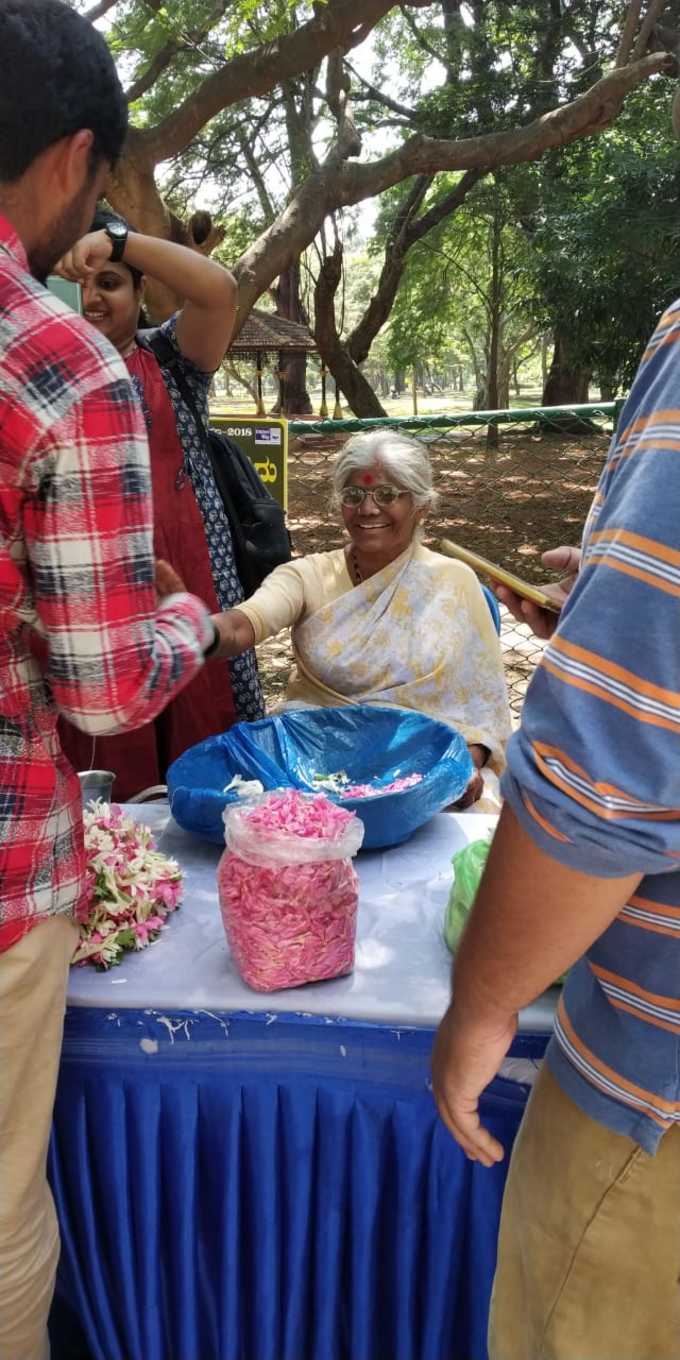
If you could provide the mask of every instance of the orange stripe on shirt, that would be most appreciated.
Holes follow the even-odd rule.
[[[661,903],[656,902],[651,899],[647,899],[637,894],[633,894],[629,899],[628,904],[635,906],[644,911],[648,910],[653,913],[666,916],[670,919],[676,919],[680,920],[680,905]]]
[[[664,333],[660,334],[658,328],[652,339],[652,340],[645,351],[641,363],[641,367],[662,348],[669,344],[677,343],[680,338],[678,331],[678,324],[677,319],[669,321],[668,327]],[[659,324],[662,326],[663,322]]]
[[[575,1050],[595,1071],[616,1087],[622,1102],[636,1106],[638,1099],[647,1102],[654,1108],[643,1111],[647,1116],[665,1128],[671,1123],[673,1116],[680,1112],[680,1102],[671,1102],[653,1092],[631,1082],[602,1061],[580,1040],[569,1019],[564,1004],[564,998],[561,996],[558,1006],[558,1013],[561,1025]],[[603,1085],[600,1089],[613,1098],[611,1091]],[[656,1111],[664,1111],[669,1115],[666,1119]],[[596,1081],[591,1078],[592,1084],[597,1085]],[[582,1073],[588,1081],[588,1075]]]
[[[542,664],[544,668],[564,683],[589,693],[617,708],[639,721],[678,733],[678,724],[672,720],[641,711],[617,696],[599,686],[568,674],[554,666],[544,657]],[[673,813],[668,816],[676,817],[678,813]]]
[[[663,543],[626,530],[610,528],[594,532],[590,535],[588,547],[593,543],[623,543],[650,556],[680,569],[680,551],[669,547]]]
[[[552,640],[550,650],[560,653],[589,666],[607,676],[627,685],[637,693],[654,699],[671,707],[677,707],[680,715],[680,692],[661,687],[643,679],[635,673],[589,650],[568,641],[557,634]]]
[[[607,982],[627,993],[631,1000],[613,995],[605,991],[607,1001],[617,1009],[630,1014],[640,1021],[672,1033],[680,1033],[680,1000],[655,994],[644,989],[630,979],[620,976],[589,961],[589,967],[594,976],[604,983]],[[655,1015],[636,1006],[633,1001],[634,996],[651,1005],[678,1012],[678,1018],[675,1020]]]
[[[659,342],[678,322],[678,313],[680,309],[677,302],[670,304],[661,316],[657,325],[646,347],[641,361],[641,365],[656,352]]]
[[[531,744],[537,764],[541,771],[550,782],[602,818],[610,820],[634,816],[656,820],[677,820],[680,816],[680,810],[647,810],[641,802],[628,792],[610,784],[592,779],[586,770],[559,748],[537,740]],[[559,775],[548,763],[550,758],[557,760],[578,777],[590,786],[594,793],[603,797],[623,798],[637,806],[632,809],[605,809],[598,801],[589,799],[587,795],[576,789]]]
[[[589,960],[589,966],[592,972],[602,980],[610,983],[651,1004],[678,1012],[680,1018],[680,998],[662,995],[642,988],[639,984],[628,978],[617,974]]]
[[[617,918],[619,922],[628,926],[668,936],[677,940],[680,936],[680,906],[674,906],[666,904],[660,904],[637,895],[632,895]],[[641,919],[638,915],[628,914],[628,908],[635,908],[636,912],[649,913],[650,920]],[[670,922],[677,921],[678,925],[664,925],[659,921],[650,919],[653,916],[662,916]]]
[[[651,431],[647,436],[643,436],[629,448],[624,445],[618,449],[615,456],[610,464],[610,469],[615,467],[619,463],[636,455],[650,450],[680,452],[680,439],[676,440],[667,436],[657,436]]]
[[[548,820],[539,813],[528,794],[524,791],[522,794],[523,801],[530,814],[546,833],[552,837],[564,843],[571,843],[570,838],[563,834],[550,824]]]
[[[680,586],[672,583],[650,572],[636,568],[616,558],[598,559],[596,565],[606,568],[613,569],[673,596],[680,597]]]
[[[680,1034],[680,1021],[672,1022],[645,1012],[619,998],[607,994],[606,1000],[616,1009],[624,1012],[643,1022],[652,1025],[656,1028],[660,1028],[675,1035]]]
[[[659,425],[665,425],[675,423],[680,427],[680,409],[674,408],[655,410],[639,417],[628,426],[621,434],[617,442],[618,445],[622,444],[633,434],[646,429],[651,429]],[[680,331],[677,338],[680,339]]]

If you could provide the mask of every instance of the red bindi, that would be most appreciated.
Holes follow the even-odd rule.
[[[364,486],[369,486],[373,484],[375,480],[374,476],[370,472],[366,472],[362,477],[361,480]]]

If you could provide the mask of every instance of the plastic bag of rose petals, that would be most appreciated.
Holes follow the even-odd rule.
[[[359,881],[350,861],[360,847],[365,829],[356,815],[334,804],[322,794],[312,795],[285,788],[224,809],[226,850],[218,868],[219,898],[223,922],[234,960],[244,980],[255,990],[266,992],[347,974],[353,968]]]

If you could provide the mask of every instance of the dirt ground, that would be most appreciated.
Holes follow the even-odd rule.
[[[501,434],[500,449],[486,452],[484,433],[472,437],[468,432],[429,445],[441,503],[426,525],[426,540],[431,547],[438,537],[447,536],[534,581],[546,579],[539,557],[544,548],[577,541],[604,461],[608,440],[604,434],[570,437],[522,432]],[[289,456],[289,524],[296,556],[341,545],[344,536],[338,517],[329,505],[329,466],[342,438],[304,435],[292,441]],[[541,646],[524,625],[518,625],[504,610],[501,637],[513,712],[517,718],[530,676],[541,654]],[[260,667],[267,701],[275,702],[283,693],[291,660],[289,636],[284,634],[259,648]]]

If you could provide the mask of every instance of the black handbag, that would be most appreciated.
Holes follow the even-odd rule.
[[[263,483],[250,460],[237,443],[217,429],[205,427],[192,392],[182,372],[181,361],[170,341],[160,332],[148,338],[140,336],[143,347],[151,351],[161,367],[170,370],[184,402],[191,414],[202,439],[206,440],[214,478],[231,528],[236,568],[245,593],[251,594],[275,567],[291,559],[291,541],[282,509]]]

